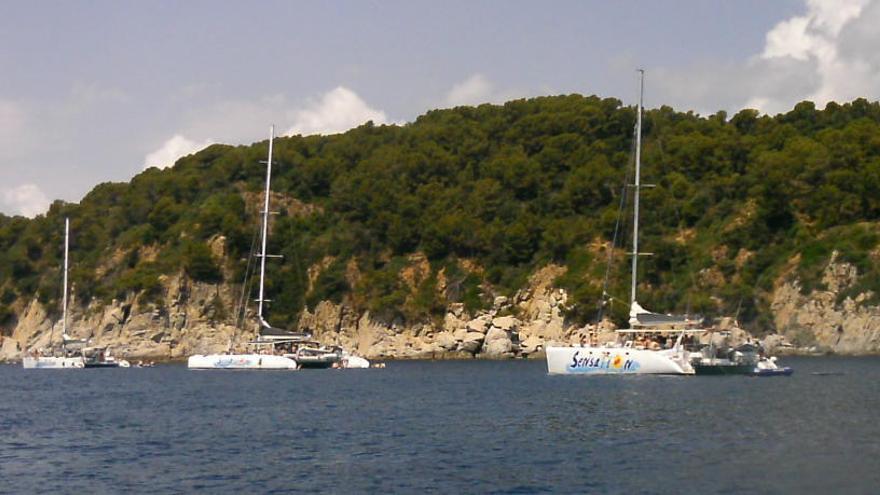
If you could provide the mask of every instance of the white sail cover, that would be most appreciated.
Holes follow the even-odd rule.
[[[655,313],[649,311],[640,306],[638,302],[634,301],[631,306],[629,322],[631,326],[648,327],[683,325],[694,322],[686,316],[682,315],[670,315]]]

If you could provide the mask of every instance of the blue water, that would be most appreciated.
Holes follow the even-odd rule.
[[[179,364],[128,370],[26,371],[17,366],[0,366],[0,492],[120,493],[125,491],[144,492],[284,493],[293,492],[352,493],[879,493],[880,483],[880,358],[787,358],[782,363],[797,368],[793,377],[753,378],[749,377],[547,376],[543,361],[391,362],[385,370],[323,370],[290,372],[189,371]]]

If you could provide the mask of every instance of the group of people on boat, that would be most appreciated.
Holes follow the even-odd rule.
[[[636,334],[633,339],[626,343],[626,347],[629,347],[640,350],[651,350],[670,349],[674,347],[678,338],[677,331],[669,335],[659,334]],[[582,337],[580,343],[581,347],[595,347],[599,345],[597,332],[592,330]],[[681,344],[686,348],[690,348],[699,344],[693,335],[687,334],[682,337]]]

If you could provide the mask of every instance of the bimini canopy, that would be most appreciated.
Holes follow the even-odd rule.
[[[88,344],[88,339],[77,339],[72,337],[65,333],[62,333],[62,341],[65,346],[73,347],[76,346],[83,346]]]
[[[297,332],[270,326],[266,321],[261,319],[260,324],[261,322],[260,336],[261,340],[306,340],[311,339],[311,333],[307,332]]]
[[[634,301],[631,306],[629,322],[632,327],[670,327],[683,326],[696,324],[700,321],[691,319],[684,315],[669,315],[650,312],[641,307],[638,302]]]

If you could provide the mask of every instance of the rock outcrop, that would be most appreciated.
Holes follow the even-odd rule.
[[[76,304],[75,293],[71,300],[68,322],[68,334],[75,338],[88,339],[95,345],[109,346],[116,355],[156,359],[182,359],[191,354],[223,351],[236,342],[250,340],[256,331],[241,333],[232,325],[219,321],[226,308],[234,308],[235,300],[228,286],[196,283],[181,275],[174,277],[163,277],[162,283],[166,290],[163,298],[145,302],[133,296],[125,300],[113,300],[110,304],[100,305],[93,303],[84,308]],[[28,305],[9,337],[5,338],[0,351],[0,360],[17,360],[23,351],[46,348],[53,342],[58,343],[61,338],[61,322],[56,321],[38,301],[34,300]]]
[[[316,340],[341,346],[359,355],[374,359],[435,359],[541,357],[547,344],[600,344],[615,339],[614,326],[608,321],[582,327],[567,324],[563,313],[569,296],[553,284],[566,268],[549,265],[534,273],[526,286],[511,298],[498,296],[489,309],[471,315],[460,302],[450,305],[442,320],[405,326],[398,321],[384,321],[367,312],[358,312],[348,305],[324,301],[301,315],[298,327],[311,330]],[[256,326],[244,332],[232,324],[236,298],[230,286],[197,283],[182,275],[162,277],[163,296],[151,299],[133,296],[107,304],[82,307],[73,296],[67,332],[74,337],[91,339],[94,344],[110,346],[115,354],[134,358],[181,359],[196,353],[221,352],[255,338]],[[780,280],[771,298],[773,315],[779,334],[765,337],[764,344],[770,350],[795,346],[802,350],[855,354],[880,352],[880,309],[869,292],[852,298],[840,296],[857,281],[855,267],[833,258],[823,274],[824,289],[802,294],[798,280]],[[18,360],[24,351],[47,347],[52,339],[60,339],[62,325],[36,300],[24,305],[12,333],[0,339],[0,360]],[[753,337],[729,320],[719,325],[730,345]]]
[[[802,294],[801,286],[797,280],[780,283],[773,295],[771,307],[777,331],[785,340],[802,349],[843,354],[863,354],[880,352],[880,306],[871,302],[876,295],[872,293],[862,293],[852,297],[843,297],[844,291],[857,282],[856,267],[839,259],[835,252],[822,275],[822,284],[826,290],[813,290],[806,294]]]

